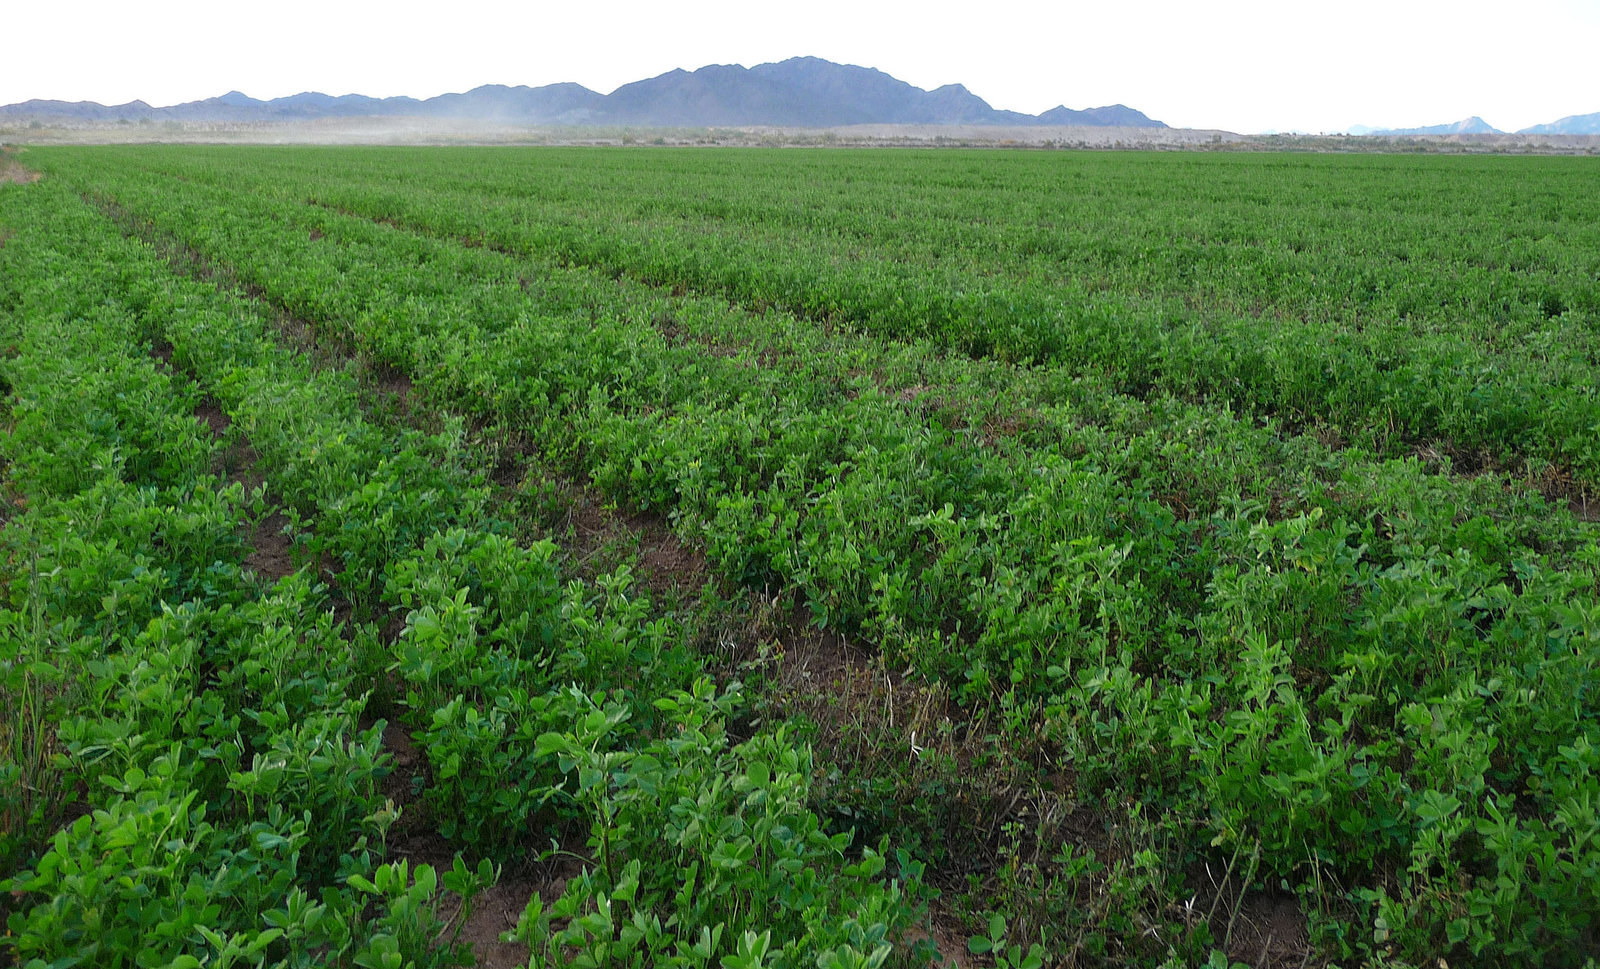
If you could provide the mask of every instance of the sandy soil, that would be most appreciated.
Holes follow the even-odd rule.
[[[14,160],[10,151],[0,152],[0,184],[12,183],[19,184],[27,184],[36,181],[40,178],[39,173],[29,170]]]

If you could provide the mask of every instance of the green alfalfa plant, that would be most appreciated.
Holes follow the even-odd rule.
[[[998,969],[1041,969],[1046,964],[1047,952],[1041,945],[1034,943],[1025,953],[1021,944],[1009,943],[1005,918],[997,913],[989,917],[986,933],[969,937],[967,950],[976,955],[989,955]]]
[[[0,692],[9,713],[0,723],[0,868],[8,868],[54,824],[71,795],[52,765],[59,747],[54,726],[73,705],[77,679],[71,675],[77,665],[72,656],[87,652],[82,646],[75,651],[57,640],[66,629],[47,621],[44,599],[40,595],[37,550],[25,560],[28,594],[18,608],[0,610]]]
[[[360,941],[351,961],[364,969],[399,969],[410,966],[423,967],[465,966],[471,962],[468,950],[459,943],[461,932],[471,915],[474,900],[497,881],[501,871],[485,859],[472,868],[458,855],[441,877],[435,867],[424,864],[413,867],[406,860],[380,865],[370,876],[350,875],[348,885],[379,906],[372,916],[357,914],[353,937]],[[447,919],[448,894],[460,898],[455,913]]]

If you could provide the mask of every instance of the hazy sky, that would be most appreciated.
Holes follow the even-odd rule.
[[[1062,103],[1077,109],[1122,101],[1172,125],[1253,132],[1270,129],[1341,130],[1351,125],[1406,126],[1454,121],[1476,113],[1508,130],[1600,109],[1600,0],[1342,0],[1255,0],[1058,3],[826,0],[795,3],[613,0],[609,3],[467,0],[428,4],[286,0],[271,2],[17,2],[5,17],[6,48],[0,55],[0,104],[38,97],[116,103],[139,98],[160,106],[239,90],[262,99],[304,91],[426,97],[487,83],[530,84],[576,81],[601,92],[678,67],[692,69],[710,63],[757,63],[805,54],[873,67],[925,88],[958,81],[996,107],[1036,113]]]

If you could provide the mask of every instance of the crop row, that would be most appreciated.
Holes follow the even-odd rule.
[[[1297,427],[1321,425],[1394,453],[1425,444],[1514,466],[1554,463],[1591,487],[1599,482],[1600,348],[1594,324],[1600,306],[1594,225],[1550,207],[1549,197],[1567,198],[1584,174],[1559,161],[1495,160],[1461,172],[1462,160],[1356,159],[1332,170],[1323,158],[1265,167],[1259,160],[1209,157],[1113,170],[1094,160],[984,159],[998,170],[981,172],[959,155],[896,163],[871,155],[831,161],[827,187],[811,187],[757,155],[711,163],[651,158],[648,165],[570,154],[472,153],[434,155],[289,153],[252,159],[259,188],[513,251],[695,289],[898,338],[923,337],[967,353],[1033,360],[1088,375],[1125,394],[1164,393],[1231,406]],[[156,163],[197,178],[231,178],[202,157],[175,156]]]
[[[151,249],[129,240],[57,182],[0,197],[0,218],[21,230],[5,246],[8,318],[30,333],[9,373],[18,391],[12,482],[40,500],[5,533],[39,555],[15,556],[8,624],[37,634],[5,669],[61,719],[62,761],[39,760],[35,778],[85,815],[52,836],[42,808],[9,848],[7,887],[21,903],[8,940],[21,959],[93,958],[105,964],[144,962],[349,965],[432,964],[457,958],[432,868],[382,861],[396,807],[381,798],[383,722],[365,726],[369,706],[390,707],[427,755],[429,779],[417,799],[460,853],[442,883],[468,897],[494,876],[488,861],[468,868],[463,857],[513,858],[577,825],[584,867],[557,898],[532,898],[517,933],[544,964],[879,966],[889,957],[916,907],[887,876],[884,849],[851,849],[849,833],[826,833],[807,805],[810,752],[777,728],[736,744],[726,732],[739,692],[715,689],[623,574],[563,583],[549,542],[523,548],[503,537],[457,433],[397,433],[363,418],[352,383],[279,348],[264,317],[232,295],[175,275]],[[272,492],[283,500],[306,560],[329,565],[360,622],[336,625],[308,565],[268,590],[239,569],[242,488],[208,478],[205,427],[187,414],[195,392],[162,395],[174,381],[148,359],[148,341],[159,340],[248,439]],[[64,684],[85,672],[89,681],[71,694],[31,687],[33,676]],[[391,643],[379,632],[397,618],[402,630]],[[78,778],[88,786],[87,804],[70,795]],[[898,861],[899,876],[915,878],[914,862]],[[41,706],[33,735],[49,733]],[[99,407],[75,404],[88,387]]]
[[[1320,929],[1334,951],[1471,952],[1481,957],[1571,957],[1600,914],[1592,831],[1597,620],[1592,608],[1600,563],[1593,528],[1489,478],[1454,479],[1274,435],[1224,414],[1157,398],[1139,404],[1045,372],[942,357],[924,344],[893,345],[847,335],[824,341],[790,319],[740,314],[713,300],[678,299],[593,274],[511,259],[302,204],[142,173],[125,159],[97,157],[94,170],[57,155],[45,161],[257,286],[272,300],[412,375],[427,394],[485,418],[512,422],[555,459],[587,472],[618,498],[674,516],[732,580],[800,589],[818,620],[870,637],[981,703],[997,702],[1017,736],[1042,734],[1086,786],[1105,785],[1108,803],[1141,800],[1186,851],[1255,854],[1257,882],[1288,878],[1333,915]],[[1008,378],[1027,407],[1027,427],[1013,436],[980,432]],[[769,327],[748,344],[681,338]],[[913,395],[884,391],[878,366],[907,368],[890,374]],[[802,352],[761,354],[792,337]]]
[[[6,222],[31,225],[3,251],[7,337],[17,353],[4,370],[14,402],[6,445],[9,495],[24,511],[6,524],[5,676],[6,693],[19,698],[6,766],[4,863],[13,905],[6,941],[19,961],[40,965],[74,961],[126,966],[136,958],[196,966],[195,957],[301,965],[371,963],[392,951],[416,958],[440,929],[431,871],[381,864],[383,831],[392,818],[379,796],[381,728],[360,725],[366,699],[354,682],[355,665],[338,660],[363,642],[340,635],[325,608],[327,595],[303,571],[269,588],[245,570],[241,530],[264,499],[210,473],[217,446],[191,412],[197,394],[150,360],[142,326],[79,261],[73,229],[37,197],[4,196]],[[477,873],[449,872],[445,884],[469,895]]]

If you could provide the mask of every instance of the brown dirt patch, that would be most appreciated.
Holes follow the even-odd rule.
[[[222,472],[229,481],[243,484],[247,492],[251,492],[264,484],[265,478],[257,466],[258,458],[257,452],[247,443],[241,440],[233,443],[222,456]]]
[[[31,184],[38,181],[42,177],[40,173],[28,169],[16,162],[0,156],[0,184]]]
[[[904,942],[913,947],[925,940],[931,941],[936,949],[933,966],[948,969],[969,969],[979,964],[978,958],[969,951],[966,940],[967,936],[958,919],[943,902],[936,900],[931,907],[929,926],[925,929],[913,929],[907,933]]]
[[[1531,480],[1532,487],[1553,504],[1566,506],[1572,515],[1580,520],[1589,522],[1600,521],[1600,495],[1592,492],[1590,486],[1579,480],[1569,470],[1547,463],[1541,473]]]
[[[250,537],[251,551],[245,559],[245,567],[272,582],[295,572],[292,555],[293,541],[287,532],[288,520],[282,513],[273,513],[256,524]]]
[[[475,898],[460,931],[459,940],[472,946],[473,965],[487,969],[515,969],[528,965],[531,950],[521,942],[501,942],[501,934],[514,930],[530,899],[537,894],[548,905],[563,893],[569,879],[579,873],[578,863],[568,858],[549,863],[537,863],[516,871],[504,868],[498,881]],[[448,902],[440,913],[443,918],[452,920],[459,915],[459,907]],[[453,866],[454,854],[443,860],[442,868]],[[441,868],[441,864],[416,858],[421,862]]]
[[[248,531],[247,541],[250,548],[243,565],[270,583],[295,572],[292,553],[293,540],[288,531],[289,519],[281,512],[274,512],[254,524]],[[256,467],[258,455],[249,444],[241,440],[232,440],[220,457],[220,465],[216,470],[233,483],[242,484],[248,492],[262,486],[264,478]],[[232,420],[216,401],[206,396],[193,410],[193,416],[206,425],[214,439],[229,441]],[[152,348],[152,356],[167,363],[171,360],[173,347],[163,341]]]
[[[564,891],[567,881],[578,872],[578,863],[565,853],[548,862],[533,862],[504,868],[497,883],[478,895],[460,929],[459,940],[471,945],[475,965],[495,969],[526,966],[531,952],[521,943],[500,941],[502,933],[513,930],[534,893],[551,903]],[[428,782],[429,772],[426,756],[403,725],[391,721],[385,725],[383,743],[391,757],[392,772],[383,780],[383,796],[401,808],[401,817],[389,834],[389,857],[429,865],[440,871],[451,869],[458,854],[437,831],[417,795]],[[460,908],[448,902],[440,915],[451,921],[459,915]]]
[[[227,445],[214,461],[214,471],[232,483],[242,483],[248,493],[262,485],[265,479],[257,468],[258,454],[246,441],[234,438],[230,433],[232,420],[211,398],[205,398],[193,411],[194,417],[206,425],[213,437]],[[171,352],[170,346],[165,352],[170,356]]]
[[[1506,489],[1511,490],[1519,486],[1536,492],[1556,506],[1565,506],[1576,517],[1584,521],[1600,521],[1600,494],[1595,493],[1592,485],[1576,477],[1569,468],[1546,462],[1537,472],[1530,467],[1522,470],[1497,459],[1487,451],[1465,451],[1450,448],[1447,444],[1436,442],[1412,448],[1409,453],[1435,473],[1442,473],[1447,462],[1452,476],[1464,478],[1487,474],[1498,474],[1507,476]]]
[[[1571,472],[1553,465],[1547,465],[1539,476],[1534,480],[1533,485],[1542,495],[1555,504],[1565,504],[1573,515],[1583,521],[1600,521],[1600,495],[1592,493],[1589,487],[1575,478]]]
[[[377,388],[383,393],[393,398],[403,407],[409,403],[413,390],[413,382],[408,375],[388,367],[378,367],[375,375]]]
[[[853,643],[833,630],[817,628],[798,606],[783,627],[766,637],[773,696],[785,714],[803,716],[815,726],[814,748],[828,752],[828,761],[870,773],[905,774],[913,779],[943,763],[960,763],[973,759],[964,742],[972,725],[951,700],[945,683],[927,683],[902,671],[888,669],[881,655]],[[1006,819],[1008,812],[989,804],[996,827]],[[888,761],[905,757],[905,766]],[[974,829],[974,841],[982,836]]]
[[[391,854],[418,862],[432,864],[449,863],[454,855],[448,851],[443,840],[427,821],[424,808],[416,795],[428,781],[429,773],[425,753],[417,747],[408,730],[398,722],[390,721],[385,724],[382,743],[391,756],[391,772],[383,779],[382,794],[402,810],[400,817],[389,833]]]
[[[648,587],[656,594],[677,591],[692,595],[699,593],[710,580],[710,564],[702,552],[679,539],[667,526],[664,520],[656,516],[636,515],[630,517],[625,524],[638,534],[641,549],[639,568]]]
[[[769,680],[764,691],[780,716],[800,716],[813,727],[808,739],[824,766],[812,795],[818,805],[835,804],[869,812],[846,817],[846,825],[867,818],[892,834],[908,825],[941,847],[926,872],[926,881],[944,891],[946,901],[932,906],[930,926],[907,940],[932,939],[943,964],[963,967],[988,963],[967,952],[969,929],[956,906],[974,892],[1011,909],[1019,936],[1035,936],[1057,916],[1036,891],[1054,876],[1053,854],[1066,844],[1110,867],[1129,853],[1097,806],[1083,802],[1075,772],[1048,744],[1006,740],[992,710],[959,707],[945,685],[888,666],[882,654],[808,622],[804,608],[796,604],[748,637],[763,644],[760,658],[743,657],[744,664],[763,664]],[[1080,875],[1083,903],[1092,908],[1105,891],[1102,872]],[[1021,869],[1035,873],[1025,885],[1008,884],[1000,871]]]
[[[592,565],[607,550],[634,552],[636,577],[655,596],[675,593],[692,598],[697,596],[714,580],[710,564],[702,551],[677,536],[663,517],[647,512],[625,513],[608,508],[598,494],[586,488],[571,485],[567,490],[570,501],[565,523],[566,539],[561,545],[579,565],[579,574],[588,574],[585,565]]]
[[[193,413],[196,418],[206,424],[213,435],[218,438],[224,438],[232,424],[231,420],[216,403],[208,398],[196,406]]]
[[[1247,962],[1257,969],[1268,967],[1298,967],[1307,965],[1315,955],[1310,947],[1307,920],[1294,897],[1281,894],[1257,894],[1247,898],[1240,910],[1229,951],[1230,959]]]
[[[1292,895],[1277,891],[1246,891],[1243,886],[1243,872],[1200,863],[1190,868],[1187,881],[1194,894],[1188,917],[1208,922],[1215,942],[1225,949],[1231,961],[1245,963],[1257,969],[1295,969],[1323,963],[1310,943],[1308,920],[1297,899]],[[1234,859],[1238,868],[1246,867],[1247,858]]]
[[[501,942],[501,933],[514,930],[530,898],[535,894],[546,894],[550,888],[545,882],[524,877],[512,877],[502,874],[501,880],[476,898],[461,931],[461,940],[471,945],[474,965],[491,969],[509,969],[528,965],[530,949],[519,942]]]
[[[500,491],[508,493],[515,492],[523,481],[525,470],[521,461],[511,457],[502,455],[497,458],[490,474],[490,480]]]

